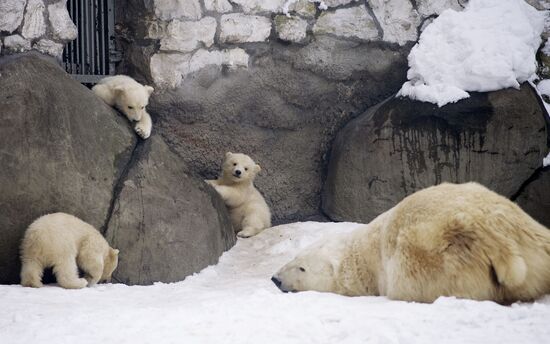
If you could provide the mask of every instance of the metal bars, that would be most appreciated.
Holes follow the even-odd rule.
[[[78,36],[76,40],[68,43],[65,47],[63,54],[63,62],[65,66],[65,70],[82,83],[95,83],[104,76],[114,74],[115,68],[115,58],[117,55],[115,51],[114,38],[114,0],[67,0],[67,7],[70,15],[78,30]]]

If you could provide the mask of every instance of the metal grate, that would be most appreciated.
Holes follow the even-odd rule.
[[[118,59],[115,49],[114,24],[114,0],[67,0],[67,7],[70,15],[78,30],[78,36],[76,40],[68,43],[65,47],[63,54],[63,61],[65,69],[68,73],[72,74],[74,78],[83,83],[95,83],[106,75],[112,75],[115,71],[115,63]]]

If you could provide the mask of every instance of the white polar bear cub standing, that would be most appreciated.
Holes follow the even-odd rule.
[[[26,231],[21,246],[21,258],[22,262],[21,279],[21,285],[31,287],[42,287],[42,277],[44,268],[52,267],[58,283],[61,287],[69,289],[77,289],[93,285],[101,281],[110,281],[113,272],[118,264],[118,250],[110,247],[105,239],[94,227],[72,215],[61,213],[54,213],[40,217],[31,224]],[[79,278],[78,267],[86,273],[85,278]]]
[[[139,136],[146,140],[150,136],[152,128],[152,121],[150,116],[145,109],[148,104],[149,98],[154,90],[152,86],[145,86],[140,84],[130,77],[123,75],[117,75],[104,78],[96,85],[92,88],[93,92],[109,105],[114,106],[126,115],[129,120],[137,122],[134,129]]]
[[[271,214],[268,206],[260,192],[254,187],[253,182],[256,175],[262,169],[250,157],[244,154],[227,152],[225,158],[222,168],[222,176],[215,180],[205,181],[213,186],[221,196],[229,210],[234,229],[238,232],[237,235],[241,237],[250,237],[256,235],[266,228],[271,227]]]

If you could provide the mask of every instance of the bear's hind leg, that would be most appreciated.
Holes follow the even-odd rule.
[[[78,289],[86,287],[87,283],[86,279],[78,277],[78,270],[76,262],[74,258],[70,258],[59,262],[54,265],[53,270],[57,280],[58,284],[62,287],[68,289]]]
[[[39,288],[43,286],[42,280],[43,272],[43,266],[38,261],[34,260],[24,260],[21,271],[21,285],[25,287],[30,287]]]
[[[78,265],[86,274],[85,278],[88,282],[88,286],[96,285],[100,280],[102,276],[104,267],[102,260],[98,258],[89,255],[85,255],[81,252],[78,258]]]
[[[242,227],[243,229],[239,232],[236,234],[240,237],[247,238],[255,235],[261,232],[264,228],[263,222],[261,220],[258,216],[254,215],[249,215],[244,218],[242,223]]]

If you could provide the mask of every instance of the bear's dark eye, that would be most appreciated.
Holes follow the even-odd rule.
[[[299,270],[303,272],[307,271],[302,267],[299,267]]]
[[[233,163],[233,166],[237,166],[237,163]]]
[[[133,107],[132,106],[128,106],[128,109],[133,109]]]
[[[248,171],[248,168],[245,167],[245,171]]]
[[[142,106],[141,109],[144,109],[145,106]]]

